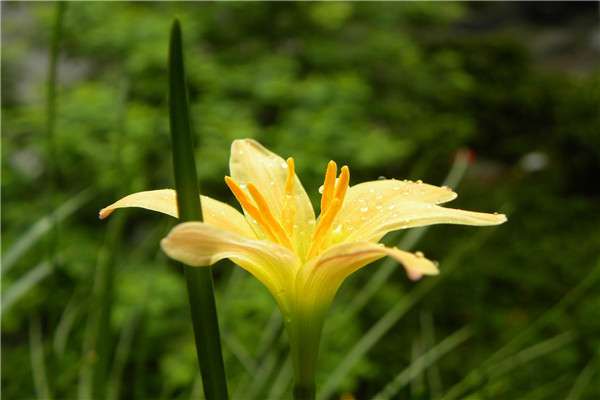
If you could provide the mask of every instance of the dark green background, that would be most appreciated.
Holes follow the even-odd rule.
[[[600,279],[589,274],[600,267],[600,77],[596,3],[337,3],[169,3],[69,3],[64,14],[64,32],[58,72],[56,130],[51,143],[47,136],[45,103],[48,54],[56,3],[2,3],[2,259],[35,222],[87,187],[92,198],[32,247],[2,276],[3,297],[40,263],[54,256],[55,266],[2,314],[2,388],[5,399],[37,398],[31,356],[39,326],[48,385],[55,399],[72,399],[85,392],[85,371],[95,364],[94,347],[86,338],[99,301],[93,289],[97,268],[114,268],[111,325],[104,338],[109,347],[109,390],[123,398],[189,398],[198,379],[184,282],[181,273],[161,253],[157,244],[174,221],[139,210],[123,211],[107,222],[97,220],[97,211],[128,192],[173,187],[167,108],[167,47],[170,22],[178,15],[183,27],[201,193],[232,202],[223,182],[232,139],[254,137],[283,156],[295,156],[298,173],[315,203],[328,159],[350,165],[353,183],[385,177],[420,179],[438,185],[443,180],[458,149],[468,147],[476,156],[460,185],[454,207],[508,214],[509,222],[497,228],[435,226],[416,247],[440,262],[442,276],[412,284],[398,269],[358,315],[347,321],[340,317],[378,267],[365,268],[345,283],[331,314],[320,358],[319,383],[323,383],[367,330],[412,289],[432,279],[444,279],[418,303],[347,373],[337,393],[352,393],[358,400],[372,397],[431,344],[431,324],[437,341],[468,324],[474,335],[401,390],[397,398],[435,399],[474,370],[483,373],[482,362],[584,281],[587,286],[563,311],[552,314],[512,352],[527,355],[561,333],[570,339],[525,363],[513,358],[469,387],[470,399],[562,399],[579,390],[576,381],[583,382],[582,399],[599,398]],[[287,338],[275,339],[263,357],[256,353],[275,305],[266,291],[254,280],[223,262],[214,269],[230,392],[264,399],[286,355]],[[457,267],[444,276],[445,265],[453,261]]]

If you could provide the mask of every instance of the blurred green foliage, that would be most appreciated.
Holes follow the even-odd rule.
[[[192,109],[197,141],[196,154],[202,193],[231,201],[222,180],[228,169],[229,144],[237,137],[254,137],[284,156],[293,155],[307,190],[315,202],[325,164],[331,158],[351,166],[353,183],[385,176],[441,183],[458,148],[469,147],[478,154],[459,190],[455,207],[509,212],[509,222],[492,233],[481,246],[459,258],[459,264],[346,375],[337,393],[350,392],[360,399],[372,397],[410,363],[412,354],[428,347],[423,321],[431,316],[437,341],[468,323],[475,329],[472,338],[402,390],[401,398],[434,398],[473,371],[483,370],[482,362],[549,309],[599,265],[600,71],[596,68],[577,74],[549,68],[537,61],[522,30],[470,30],[464,21],[474,21],[487,12],[485,7],[454,3],[397,3],[375,4],[335,2],[331,3],[200,3],[69,3],[65,15],[57,101],[56,158],[48,157],[44,95],[48,46],[54,13],[54,4],[2,3],[2,250],[5,255],[35,222],[84,188],[93,188],[94,197],[58,228],[58,262],[51,273],[2,315],[2,386],[6,399],[36,397],[28,328],[39,319],[49,387],[55,398],[73,398],[86,391],[83,371],[96,361],[86,344],[88,317],[95,309],[93,290],[95,270],[109,251],[115,264],[115,289],[110,333],[112,373],[117,371],[118,347],[130,326],[132,337],[121,374],[110,379],[121,398],[188,398],[199,390],[183,277],[158,250],[158,242],[174,221],[140,211],[123,211],[126,221],[123,233],[111,239],[111,230],[96,218],[98,210],[128,192],[173,186],[166,105],[168,28],[174,15],[182,19]],[[262,286],[223,262],[215,270],[230,392],[264,398],[284,368],[286,341],[272,315],[274,303]],[[592,365],[598,380],[600,283],[597,278],[592,288],[528,337],[517,351],[568,331],[575,336],[568,344],[509,373],[481,380],[468,389],[474,398],[565,398],[586,365]],[[343,319],[343,311],[378,266],[359,271],[344,287],[332,311],[322,349],[319,380],[322,384],[365,332],[415,286],[398,270],[356,318]],[[443,262],[481,232],[469,227],[443,226],[433,228],[417,247]],[[52,251],[41,239],[2,278],[3,295]],[[50,169],[58,169],[57,193],[49,193]],[[598,385],[584,387],[581,398],[598,398]]]

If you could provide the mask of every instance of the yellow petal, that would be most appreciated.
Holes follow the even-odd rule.
[[[367,240],[376,241],[389,232],[402,229],[438,224],[453,224],[479,226],[497,225],[506,221],[506,216],[502,214],[483,213],[449,208],[428,204],[409,202],[401,202],[395,209],[380,212],[374,215],[348,236],[348,240]]]
[[[299,283],[302,287],[298,289],[299,293],[310,293],[313,297],[306,300],[318,303],[330,301],[344,279],[357,270],[385,256],[390,256],[403,265],[411,279],[417,279],[424,275],[437,275],[438,271],[436,264],[420,254],[415,254],[395,248],[386,247],[380,244],[365,242],[342,243],[330,248],[303,268],[300,274]]]
[[[268,288],[280,304],[290,297],[289,291],[293,284],[293,279],[299,267],[299,261],[294,253],[284,247],[269,241],[249,239],[210,225],[200,222],[187,222],[175,226],[171,231],[161,242],[162,249],[168,256],[190,266],[209,266],[220,260],[227,258],[251,273]]]
[[[176,218],[178,217],[178,212],[176,198],[176,192],[171,189],[158,190],[139,192],[131,194],[121,199],[100,211],[99,215],[101,219],[107,218],[115,209],[133,207],[142,208],[166,214]],[[236,233],[245,237],[254,238],[255,235],[243,215],[234,208],[224,203],[206,196],[200,196],[204,222],[231,232]]]
[[[351,187],[348,192],[344,205],[334,224],[334,228],[330,243],[338,243],[344,241],[377,241],[388,232],[404,228],[443,223],[473,225],[495,225],[503,222],[507,219],[502,215],[478,213],[444,208],[436,205],[455,199],[457,195],[451,189],[415,182],[391,180],[381,180],[361,184]]]
[[[133,207],[142,208],[166,214],[176,218],[178,217],[178,212],[175,191],[171,189],[163,189],[159,190],[146,191],[134,193],[124,197],[112,204],[100,210],[99,215],[100,219],[107,218],[115,209]]]
[[[283,211],[286,200],[285,194],[288,163],[281,157],[265,148],[259,143],[250,139],[234,140],[231,149],[230,168],[231,176],[237,183],[243,186],[249,183],[254,184],[265,198],[274,216],[280,220],[284,217]],[[296,175],[292,192],[295,203],[295,215],[294,215],[296,239],[303,243],[307,243],[314,229],[315,217],[312,205],[299,179]]]

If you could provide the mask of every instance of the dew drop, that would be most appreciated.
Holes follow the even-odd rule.
[[[416,253],[415,251],[415,256],[419,258],[423,258],[424,256],[423,252],[419,251],[417,251]]]
[[[388,179],[384,176],[380,176],[376,179],[381,180],[385,180]]]
[[[287,167],[287,163],[285,162],[281,162],[281,165],[280,163],[281,168],[286,169]]]
[[[417,184],[422,184],[423,182],[423,181],[419,179],[419,180],[416,181]]]
[[[319,193],[322,194],[323,194],[324,190],[324,185],[321,185],[318,190]]]
[[[361,213],[362,211],[363,213],[368,211],[370,209],[367,207],[361,207],[360,209]]]
[[[441,187],[442,189],[450,191],[453,190],[448,186],[445,185]]]

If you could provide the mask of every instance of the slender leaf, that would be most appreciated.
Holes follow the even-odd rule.
[[[15,303],[32,289],[41,281],[51,274],[52,270],[52,267],[49,261],[43,261],[35,267],[27,272],[24,276],[20,278],[3,291],[2,296],[2,300],[0,308],[2,314],[6,313]]]
[[[172,25],[169,50],[169,96],[170,124],[172,141],[173,159],[179,216],[182,221],[202,220],[194,157],[183,54],[181,29],[179,21],[175,20]],[[215,300],[212,273],[209,268],[188,268],[184,267],[198,359],[203,380],[204,392],[208,400],[228,398],[227,388]]]
[[[30,345],[30,354],[33,378],[36,397],[40,399],[49,400],[53,397],[50,389],[44,353],[43,341],[39,317],[34,317],[30,323],[30,333],[29,337]]]
[[[381,400],[393,399],[401,389],[429,366],[436,362],[440,358],[460,345],[465,342],[468,338],[472,336],[472,329],[465,327],[447,337],[438,344],[422,355],[414,361],[408,367],[403,370],[387,385],[379,393],[374,396],[374,399]]]
[[[6,252],[2,260],[2,274],[8,272],[22,256],[46,234],[56,224],[73,214],[89,201],[95,192],[90,188],[83,190],[65,202],[53,212],[39,220],[26,231]]]

